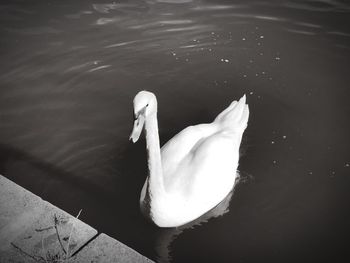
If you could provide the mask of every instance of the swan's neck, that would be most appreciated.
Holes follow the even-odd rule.
[[[158,129],[157,114],[155,113],[147,117],[145,122],[146,140],[148,156],[149,180],[149,190],[152,195],[158,194],[164,192],[163,169],[162,171],[161,155],[159,138]]]

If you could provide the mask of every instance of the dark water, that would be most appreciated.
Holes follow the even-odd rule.
[[[325,0],[242,1],[208,0],[122,0],[113,2],[81,1],[23,1],[2,1],[0,8],[0,173],[74,215],[82,208],[81,218],[102,232],[118,239],[154,260],[177,262],[335,262],[343,262],[350,257],[347,241],[350,233],[349,190],[350,184],[349,119],[350,71],[350,6],[347,1]],[[235,98],[247,93],[251,116],[242,144],[242,155],[239,168],[243,180],[237,184],[227,213],[191,228],[163,230],[152,226],[140,215],[138,207],[139,194],[146,175],[146,160],[145,141],[132,146],[127,140],[132,126],[132,98],[141,89],[153,91],[158,96],[160,133],[162,144],[187,125],[210,121]]]

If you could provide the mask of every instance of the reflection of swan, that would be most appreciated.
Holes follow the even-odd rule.
[[[175,240],[181,234],[188,229],[191,229],[208,222],[210,219],[218,217],[223,215],[229,211],[229,205],[233,194],[232,190],[217,206],[206,213],[197,219],[179,227],[173,228],[163,228],[158,230],[156,234],[156,240],[155,249],[158,257],[156,261],[160,263],[164,263],[171,262],[172,257],[171,256],[171,245]],[[237,173],[236,182],[237,184],[239,180]]]
[[[212,123],[193,126],[186,128],[170,140],[160,149],[157,119],[157,101],[153,92],[141,91],[135,96],[134,105],[135,122],[130,138],[133,142],[137,141],[145,124],[149,174],[142,190],[140,200],[142,211],[157,225],[161,227],[174,227],[183,225],[199,217],[220,203],[232,190],[235,180],[239,157],[239,151],[242,135],[247,125],[249,113],[248,105],[245,104],[245,95],[238,101],[232,102],[230,106],[220,113]]]

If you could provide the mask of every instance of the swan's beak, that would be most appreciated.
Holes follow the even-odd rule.
[[[145,117],[144,114],[139,114],[137,118],[135,119],[133,129],[131,134],[129,138],[133,143],[137,142],[141,134],[143,126],[145,121]]]

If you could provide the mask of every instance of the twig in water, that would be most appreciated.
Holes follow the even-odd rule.
[[[74,220],[72,224],[72,226],[69,237],[67,245],[67,247],[66,252],[67,250],[66,257],[66,262],[68,262],[69,258],[69,248],[72,235],[73,230],[75,225],[75,220]],[[75,219],[77,219],[78,219],[82,211],[82,210],[81,208],[78,214]]]

